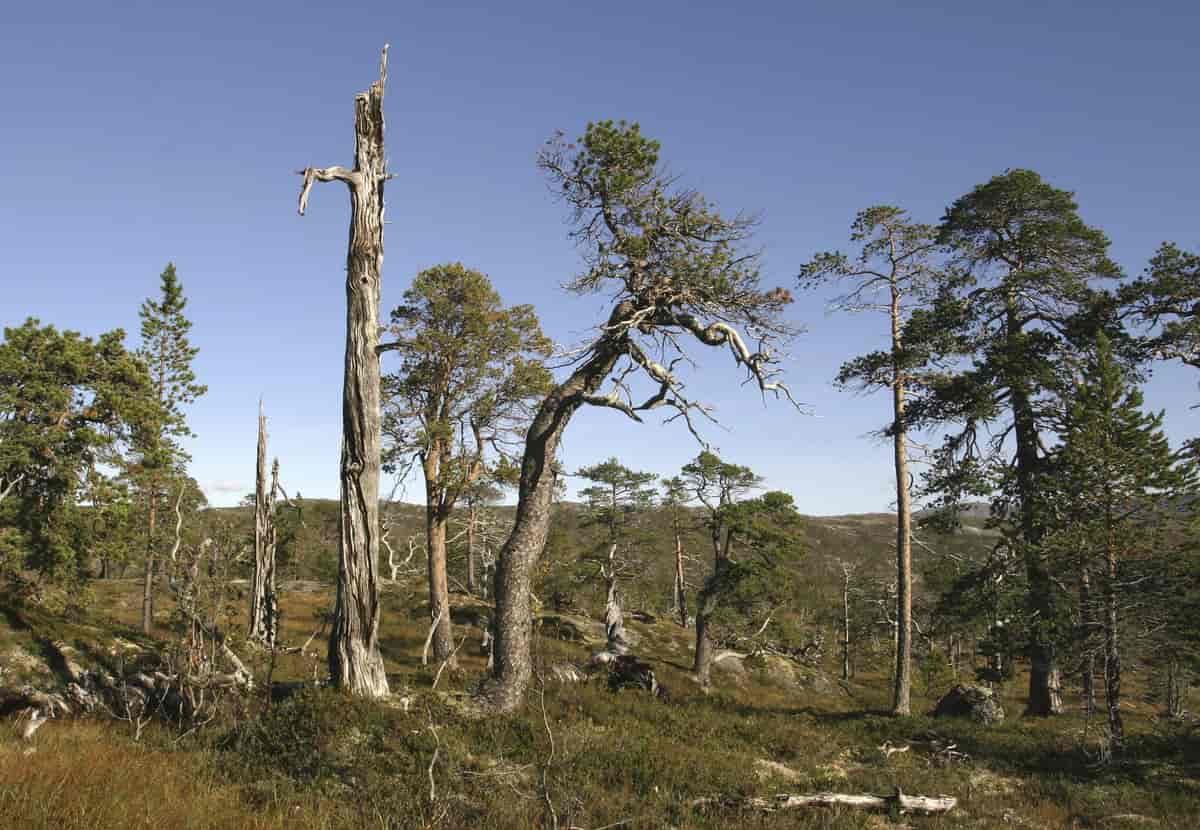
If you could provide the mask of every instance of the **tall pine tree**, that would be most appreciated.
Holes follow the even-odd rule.
[[[932,260],[937,247],[935,228],[912,221],[902,209],[891,206],[874,206],[857,214],[850,239],[862,245],[853,260],[840,252],[823,252],[801,268],[800,286],[813,288],[830,283],[848,287],[846,293],[834,300],[830,307],[846,311],[885,311],[890,320],[890,348],[864,354],[842,365],[836,383],[865,390],[889,389],[892,394],[892,421],[883,431],[892,438],[897,501],[896,552],[897,556],[896,645],[892,714],[911,715],[912,547],[911,530],[912,519],[906,408],[910,388],[917,384],[930,359],[926,340],[917,340],[915,349],[906,347],[903,329],[914,310],[928,305],[937,267]]]
[[[963,493],[992,493],[993,511],[1008,528],[1011,547],[1023,559],[1027,580],[1027,652],[1031,661],[1028,714],[1047,715],[1062,711],[1056,647],[1065,610],[1045,564],[1042,546],[1046,522],[1037,488],[1045,458],[1045,437],[1060,421],[1069,383],[1063,374],[1075,345],[1079,318],[1092,316],[1097,294],[1092,281],[1120,276],[1118,267],[1108,258],[1108,237],[1082,222],[1072,193],[1052,187],[1033,171],[1016,169],[996,177],[957,200],[944,214],[938,237],[953,256],[939,318],[960,327],[959,349],[970,364],[931,383],[909,404],[908,422],[924,426],[960,425],[937,454],[927,490],[950,502]],[[978,432],[990,426],[991,441],[979,444]]]
[[[132,476],[141,490],[147,513],[147,525],[143,593],[142,630],[149,633],[153,618],[154,576],[158,542],[157,531],[158,513],[174,479],[179,477],[188,458],[181,445],[182,440],[193,435],[187,424],[185,408],[206,392],[208,387],[197,383],[191,364],[199,350],[191,346],[187,336],[192,324],[184,315],[186,300],[173,263],[168,263],[161,277],[159,298],[148,298],[140,308],[142,345],[137,354],[149,370],[156,403],[154,414],[137,441],[139,459]]]

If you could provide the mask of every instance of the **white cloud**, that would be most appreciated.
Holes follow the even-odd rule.
[[[203,489],[207,492],[215,494],[225,494],[246,492],[248,490],[247,486],[239,482],[230,480],[215,480],[206,483]]]

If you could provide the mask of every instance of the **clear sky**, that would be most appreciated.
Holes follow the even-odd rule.
[[[138,304],[156,291],[162,266],[173,259],[190,302],[198,376],[211,390],[191,411],[193,474],[216,504],[230,504],[253,487],[256,401],[264,396],[285,486],[306,496],[336,497],[344,320],[343,271],[349,206],[342,184],[317,185],[306,218],[295,215],[299,167],[353,163],[352,96],[375,79],[380,46],[392,44],[386,108],[390,169],[383,306],[393,308],[416,270],[455,259],[488,273],[507,302],[535,304],[547,333],[563,344],[577,342],[604,313],[603,297],[572,298],[558,287],[580,267],[557,204],[533,164],[538,146],[557,128],[578,136],[588,119],[627,118],[661,141],[669,165],[726,211],[760,212],[766,281],[791,286],[799,265],[819,250],[846,246],[849,222],[861,207],[892,202],[933,223],[951,200],[1009,167],[1035,168],[1054,185],[1076,191],[1084,220],[1109,232],[1116,261],[1136,275],[1163,239],[1200,248],[1200,117],[1196,47],[1200,7],[1196,2],[947,4],[755,2],[552,2],[214,3],[19,3],[0,17],[0,323],[11,326],[29,315],[92,335],[121,325],[136,342]],[[823,296],[802,295],[789,313],[808,330],[795,344],[787,376],[812,416],[759,400],[723,355],[706,356],[691,387],[715,403],[727,429],[709,432],[726,459],[753,467],[813,515],[888,509],[892,488],[888,449],[864,437],[887,418],[888,399],[839,393],[830,382],[841,360],[883,343],[883,320],[825,316]],[[698,450],[684,428],[628,424],[613,410],[578,415],[564,442],[569,470],[615,454],[637,468],[671,475]],[[1200,434],[1195,372],[1163,366],[1147,389],[1148,404],[1166,409],[1169,433],[1176,440]]]

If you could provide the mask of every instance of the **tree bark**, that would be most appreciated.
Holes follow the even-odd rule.
[[[1053,595],[1054,587],[1044,561],[1041,546],[1043,533],[1035,505],[1038,470],[1037,426],[1032,403],[1024,379],[1012,376],[1007,382],[1009,387],[1016,449],[1016,470],[1019,499],[1019,522],[1028,582],[1028,609],[1035,622],[1028,648],[1031,665],[1027,715],[1046,716],[1062,713],[1061,692],[1055,645],[1050,637],[1037,629],[1055,624],[1057,615]],[[1006,332],[1013,362],[1019,361],[1021,328],[1014,300],[1010,300]]]
[[[623,614],[618,595],[618,581],[616,572],[615,557],[617,545],[614,541],[610,546],[607,570],[601,570],[605,580],[606,594],[606,603],[603,621],[606,633],[606,650],[611,654],[623,655],[628,653],[629,645],[625,635],[623,623]]]
[[[482,691],[483,698],[497,711],[512,711],[520,706],[532,674],[531,641],[532,631],[531,584],[534,568],[543,551],[549,526],[556,474],[554,464],[559,443],[567,424],[584,401],[583,396],[595,393],[626,350],[628,341],[619,323],[632,313],[632,303],[624,302],[614,308],[607,327],[586,358],[564,382],[553,389],[542,403],[527,433],[518,490],[518,501],[513,529],[498,555],[494,587],[496,625],[493,675]]]
[[[1105,610],[1105,685],[1109,732],[1112,750],[1115,754],[1124,748],[1124,731],[1120,708],[1121,682],[1121,665],[1118,644],[1117,558],[1115,545],[1110,537],[1106,545],[1106,578],[1104,586]],[[1111,516],[1108,522],[1111,528]]]
[[[267,441],[266,419],[260,400],[257,453],[255,507],[255,557],[250,604],[250,614],[248,638],[273,648],[277,638],[277,601],[275,589],[275,556],[276,540],[274,522],[275,493],[278,486],[278,460],[273,466],[271,483],[267,478]]]
[[[712,575],[706,580],[697,597],[697,606],[695,622],[696,634],[696,642],[693,666],[693,672],[697,677],[702,688],[709,687],[714,646],[709,630],[710,618],[716,611],[718,587],[723,570],[728,560],[726,555],[730,542],[727,536],[722,546],[722,526],[716,520],[720,513],[713,513],[710,529],[710,536],[714,557],[714,569]],[[720,505],[725,506],[725,495],[722,493]]]
[[[431,620],[437,620],[432,637],[433,654],[437,662],[450,661],[452,667],[457,664],[454,658],[453,635],[450,614],[447,568],[446,535],[447,518],[436,504],[427,504],[427,553]]]
[[[387,46],[383,47],[379,79],[355,98],[355,166],[352,171],[339,167],[305,169],[299,211],[303,215],[313,181],[344,181],[349,187],[352,207],[346,271],[346,338],[342,411],[343,433],[340,473],[339,573],[328,657],[332,683],[358,696],[383,697],[389,690],[378,642],[380,611],[378,578],[380,449],[381,445],[379,343],[379,311],[383,249],[384,184],[387,179],[385,150],[383,101],[386,80]]]
[[[903,368],[900,362],[901,330],[900,293],[893,279],[891,310],[893,353],[892,382],[894,413],[893,441],[897,504],[897,601],[894,692],[892,714],[900,716],[911,714],[911,702],[912,563],[911,554],[911,509],[905,423],[905,384]]]
[[[714,646],[709,631],[709,618],[715,610],[714,583],[717,578],[716,574],[703,586],[697,598],[697,610],[695,618],[696,643],[693,667],[693,672],[697,677],[702,688],[706,688],[710,685],[712,661],[714,652]]]

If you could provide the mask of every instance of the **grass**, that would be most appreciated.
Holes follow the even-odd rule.
[[[1045,721],[1018,718],[1023,703],[1016,680],[1000,690],[1010,719],[991,729],[960,721],[886,717],[887,678],[865,675],[822,696],[757,667],[739,675],[717,674],[717,690],[704,695],[684,668],[691,634],[664,620],[653,626],[629,623],[673,699],[666,705],[641,692],[610,693],[601,682],[535,687],[523,712],[509,717],[478,718],[464,704],[464,691],[484,675],[484,662],[469,640],[460,653],[460,670],[443,676],[437,694],[429,690],[434,670],[419,663],[426,622],[410,610],[424,599],[416,586],[385,596],[383,642],[391,685],[410,696],[410,706],[372,704],[315,689],[269,707],[256,701],[254,717],[178,742],[167,728],[150,731],[136,744],[124,724],[82,720],[50,723],[38,733],[33,754],[10,732],[0,737],[0,826],[17,828],[528,827],[597,828],[615,825],[658,828],[789,827],[857,828],[891,826],[889,817],[842,810],[766,814],[689,806],[698,797],[820,791],[949,794],[960,799],[954,812],[940,817],[904,817],[910,827],[1195,827],[1200,821],[1200,735],[1184,727],[1163,727],[1144,704],[1129,706],[1130,755],[1121,762],[1101,767],[1094,762],[1096,728],[1076,713]],[[96,587],[98,619],[72,628],[79,648],[92,633],[137,621],[134,583],[102,583]],[[306,641],[329,606],[329,592],[284,594],[283,639],[291,644]],[[554,638],[549,626],[537,641],[540,665],[586,657],[587,645]],[[277,680],[310,678],[313,661],[287,654],[274,666]],[[0,619],[0,642],[34,642],[38,620],[20,630]],[[944,762],[936,749],[952,742],[968,759]],[[885,741],[911,749],[887,757],[878,749]]]

